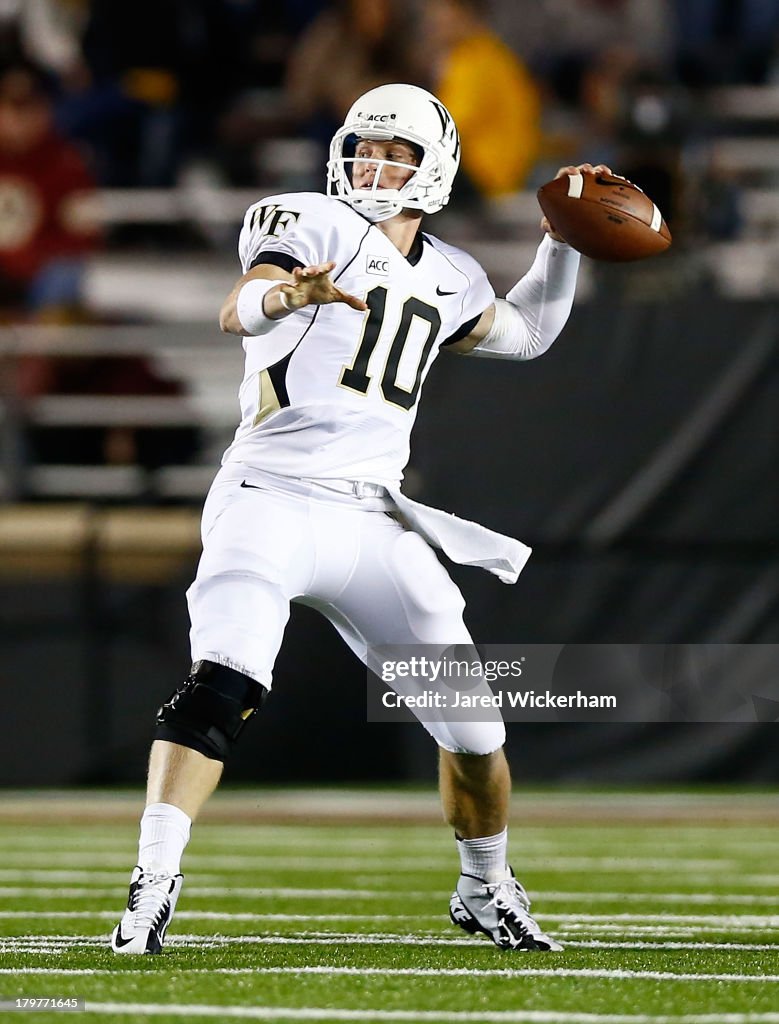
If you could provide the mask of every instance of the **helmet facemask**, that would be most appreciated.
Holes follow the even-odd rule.
[[[413,140],[391,135],[389,139],[376,139],[375,133],[367,134],[361,133],[359,138],[352,132],[347,132],[342,139],[343,129],[334,138],[331,153],[339,146],[341,156],[332,156],[328,164],[328,193],[343,199],[372,221],[381,221],[396,215],[404,209],[413,209],[431,213],[429,197],[434,181],[433,169],[436,161],[426,154],[422,146]],[[354,155],[359,141],[367,138],[377,141],[399,141],[411,146],[419,156],[419,162],[415,164],[380,158]],[[387,188],[380,184],[383,172],[386,167],[397,167],[411,172],[410,177],[400,189]],[[353,184],[353,168],[357,163],[369,163],[377,167],[372,184],[366,188],[355,188]]]

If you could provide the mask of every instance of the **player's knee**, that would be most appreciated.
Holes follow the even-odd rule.
[[[189,677],[158,710],[155,738],[176,743],[198,751],[211,759],[225,761],[249,719],[258,711],[267,696],[268,690],[258,682],[235,669],[206,660],[194,662]]]
[[[494,753],[504,746],[506,738],[505,724],[501,721],[491,722],[452,722],[446,723],[445,735],[432,730],[435,739],[439,746],[453,753],[485,756]]]

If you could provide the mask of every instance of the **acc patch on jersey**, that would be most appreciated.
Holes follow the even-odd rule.
[[[387,276],[389,272],[389,259],[385,257],[366,255],[366,273],[382,276]]]

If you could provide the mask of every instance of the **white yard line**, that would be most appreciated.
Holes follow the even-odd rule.
[[[394,933],[308,933],[298,936],[235,936],[191,934],[177,934],[168,938],[167,946],[172,948],[192,946],[214,948],[227,945],[310,944],[350,944],[434,945],[480,946],[486,942],[483,938],[452,937],[443,935],[413,935]],[[661,951],[666,950],[701,950],[750,952],[767,951],[779,952],[779,944],[728,942],[708,942],[666,941],[648,942],[588,940],[565,938],[566,948]],[[30,935],[0,938],[0,952],[7,953],[17,952],[49,954],[62,952],[81,947],[104,948],[107,944],[107,936],[61,935]]]
[[[349,936],[338,937],[298,937],[270,936],[257,941],[256,945],[271,946],[348,946],[375,945],[423,947],[464,946],[483,946],[487,940],[480,938],[429,938],[406,936],[399,938]],[[45,946],[37,947],[14,946],[7,948],[0,940],[0,952],[31,953],[44,952],[49,954],[75,948],[72,946]],[[193,943],[175,943],[169,938],[165,947],[178,948],[195,947],[202,948],[218,948],[223,944],[217,941],[201,941]],[[107,936],[98,946],[107,948],[108,941]]]
[[[605,915],[585,914],[542,914],[543,920],[567,927],[595,927],[616,928],[621,925],[638,926],[649,925],[668,930],[675,925],[686,925],[723,931],[731,929],[779,929],[779,915],[685,915],[663,914],[654,915],[618,913]],[[303,914],[202,911],[184,911],[176,912],[176,920],[229,921],[244,922],[281,921],[374,921],[380,920],[397,921],[440,921],[443,914]],[[0,918],[16,919],[31,918],[114,920],[117,911],[19,911],[0,911]]]
[[[533,977],[564,978],[585,978],[615,980],[643,980],[699,983],[703,982],[768,984],[779,983],[779,975],[704,973],[699,974],[621,969],[589,968],[530,968],[516,969],[506,968],[486,969],[464,968],[408,968],[340,967],[324,966],[219,968],[181,968],[176,970],[177,976],[190,975],[301,975],[407,977],[425,978],[448,977],[497,977],[510,978]],[[100,976],[137,975],[137,969],[97,969],[30,967],[0,968],[0,974],[63,976],[78,975]]]
[[[58,853],[56,858],[58,865],[76,865],[68,869],[41,866],[51,862],[51,855],[23,858],[24,866],[0,868],[0,882],[92,882],[96,881],[125,887],[130,874],[129,859],[124,855],[97,858],[92,866],[83,866],[91,863],[87,857]],[[220,856],[201,857],[203,871],[193,866],[192,855],[188,854],[185,866],[185,875],[192,866],[194,878],[203,882],[229,884],[229,876],[233,874],[256,874],[257,862],[254,858],[241,858],[238,865],[228,863]],[[738,887],[779,888],[779,874],[764,874],[744,873],[738,869],[735,880]],[[354,890],[336,888],[325,890],[289,887],[269,887],[264,891],[308,898],[321,891],[354,894]],[[722,876],[719,872],[709,873],[696,871],[693,882],[699,886],[721,884]],[[526,860],[521,862],[526,873],[544,873],[547,860],[540,864]],[[430,890],[409,891],[401,888],[389,889],[405,897],[423,897],[432,895]],[[362,898],[384,898],[388,891],[387,887],[380,889],[361,889]],[[440,870],[452,874],[453,868],[450,857],[441,863]],[[583,895],[594,898],[606,898],[610,893],[588,893]],[[11,861],[0,853],[0,862],[8,865]],[[397,887],[399,877],[396,872],[392,884]],[[613,869],[605,869],[601,874],[612,875]],[[361,870],[358,874],[362,878],[367,872]]]
[[[693,893],[619,892],[568,892],[539,890],[530,892],[535,900],[553,902],[637,902],[709,904],[764,905],[779,905],[779,896],[752,893],[748,894],[727,893],[723,894],[704,892]]]
[[[580,902],[587,903],[610,902],[655,903],[713,905],[746,905],[779,906],[779,895],[749,894],[627,892],[568,892],[539,890],[530,892],[534,899],[543,902]],[[322,899],[343,898],[372,900],[388,898],[387,890],[332,888],[256,887],[225,885],[216,886],[190,885],[185,889],[187,898],[208,898],[234,896],[246,898]],[[0,886],[0,897],[18,897],[66,899],[87,898],[105,898],[117,895],[117,888],[97,888],[87,882],[94,882],[94,875],[84,872],[84,887]],[[435,899],[439,893],[427,890],[398,891],[397,895],[404,898]],[[60,881],[70,880],[70,872],[60,872]],[[20,880],[26,876],[23,872],[19,872]]]

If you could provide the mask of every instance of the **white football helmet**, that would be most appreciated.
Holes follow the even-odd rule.
[[[350,109],[343,125],[332,139],[328,164],[327,194],[342,199],[371,221],[379,222],[396,215],[404,208],[418,209],[426,213],[438,212],[448,202],[460,157],[460,139],[454,120],[441,102],[433,95],[422,88],[405,84],[391,84],[374,88],[359,98]],[[351,183],[355,149],[359,139],[389,141],[398,138],[421,150],[419,166],[379,160],[374,182],[369,189],[354,189]],[[382,169],[387,165],[407,167],[415,172],[401,189],[378,189]]]

